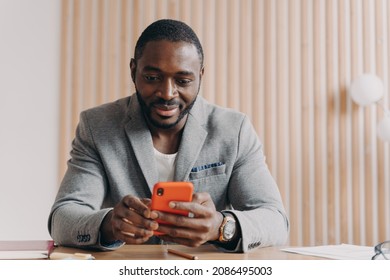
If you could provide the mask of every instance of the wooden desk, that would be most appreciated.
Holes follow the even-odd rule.
[[[204,245],[198,248],[192,248],[179,245],[169,245],[169,248],[197,256],[199,260],[309,260],[322,259],[320,258],[284,252],[279,249],[282,247],[269,247],[256,249],[246,253],[227,253],[219,251],[212,245]],[[55,252],[70,253],[88,253],[93,255],[98,260],[185,260],[185,258],[172,254],[168,254],[166,250],[166,245],[125,245],[118,250],[106,252],[81,250],[76,248],[59,247],[54,250]]]

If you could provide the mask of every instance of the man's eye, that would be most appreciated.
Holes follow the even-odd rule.
[[[193,81],[189,79],[179,79],[178,81],[177,79],[177,83],[180,85],[184,86],[188,85]]]
[[[147,81],[151,82],[159,80],[159,77],[157,76],[144,76],[144,79]]]

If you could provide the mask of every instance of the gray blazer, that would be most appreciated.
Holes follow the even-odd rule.
[[[68,168],[60,187],[49,217],[49,231],[54,240],[61,245],[82,247],[83,246],[101,249],[110,249],[100,245],[99,228],[103,219],[110,209],[126,195],[131,194],[141,198],[151,196],[150,188],[158,181],[158,172],[154,159],[152,139],[135,94],[128,97],[82,112],[72,145],[71,158],[68,162]],[[244,114],[210,104],[199,96],[187,119],[178,153],[175,174],[175,181],[191,181],[194,185],[194,192],[209,192],[217,209],[228,211],[236,217],[242,232],[242,237],[235,251],[246,251],[259,246],[281,245],[285,243],[288,235],[289,225],[278,188],[267,167],[258,137],[248,118]],[[153,236],[148,243],[158,243],[159,239]]]

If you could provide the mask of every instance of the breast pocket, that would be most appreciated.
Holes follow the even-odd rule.
[[[225,164],[221,162],[216,162],[218,163],[213,163],[200,166],[193,167],[189,175],[189,179],[192,181],[207,178],[214,176],[225,174],[226,169],[226,165]]]

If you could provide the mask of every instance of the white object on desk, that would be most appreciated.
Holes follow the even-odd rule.
[[[50,256],[49,258],[52,260],[91,260],[96,259],[90,254],[76,253],[72,254],[66,253],[53,252]]]
[[[342,244],[338,245],[327,245],[323,246],[301,247],[296,247],[281,249],[282,251],[307,255],[332,259],[343,260],[370,260],[375,253],[373,247],[367,246],[362,246],[346,244]]]
[[[0,260],[19,260],[26,259],[24,260],[35,259],[47,259],[48,257],[48,252],[46,251],[0,251]]]

